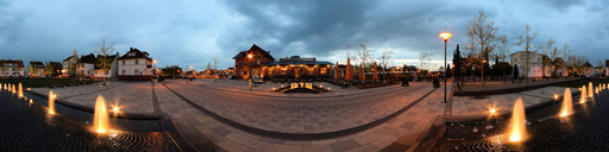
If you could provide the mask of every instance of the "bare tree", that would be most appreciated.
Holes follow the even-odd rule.
[[[485,62],[484,61],[488,61],[489,57],[489,53],[493,51],[495,46],[493,45],[496,38],[496,33],[497,29],[494,25],[494,21],[487,18],[487,16],[483,10],[479,10],[478,15],[470,20],[467,28],[468,30],[467,35],[470,37],[469,42],[474,46],[480,46],[478,47],[472,47],[480,51],[479,58],[484,62],[480,62],[482,63],[481,81],[484,79],[484,66]]]
[[[429,52],[421,51],[418,58],[419,58],[420,69],[423,69],[423,67],[425,63],[424,63],[430,54]]]
[[[512,51],[510,51],[511,47],[511,43],[510,45],[508,39],[506,35],[502,35],[497,38],[498,44],[498,52],[496,53],[501,62],[506,62],[507,54],[508,54]]]
[[[360,60],[360,64],[362,64],[365,68],[368,61],[371,57],[371,52],[367,47],[366,42],[360,44],[360,48],[357,53],[358,56]]]
[[[521,33],[523,34],[519,36],[519,43],[518,41],[517,45],[521,46],[525,53],[525,74],[526,84],[528,84],[529,69],[530,55],[535,52],[537,51],[536,48],[537,47],[533,45],[532,42],[536,37],[537,33],[533,32],[531,26],[528,24],[526,24],[524,33]]]
[[[218,62],[217,58],[213,58],[213,69],[216,70],[217,70]]]
[[[568,44],[564,43],[566,44],[563,44],[563,47],[559,49],[559,51],[560,53],[558,54],[562,55],[563,60],[567,60],[568,59],[571,52],[571,50],[569,48]]]
[[[560,56],[559,48],[557,47],[555,47],[555,39],[554,41],[551,37],[548,41],[544,50],[544,52],[547,56],[553,60]]]
[[[106,39],[104,37],[99,45],[95,50],[98,54],[99,55],[103,56],[102,57],[99,62],[101,62],[101,67],[104,71],[104,75],[108,73],[109,66],[108,63],[109,60],[108,59],[109,54],[113,53],[115,49],[114,46],[114,44],[107,45],[106,43]],[[105,81],[103,82],[106,83],[105,80],[106,80],[105,77],[103,77],[101,78]]]
[[[381,57],[379,59],[381,60],[381,64],[383,71],[387,68],[388,63],[391,58],[391,56],[387,54],[391,53],[391,50],[385,49],[387,50],[383,50],[382,53]]]

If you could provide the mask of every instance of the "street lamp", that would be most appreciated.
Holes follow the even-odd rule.
[[[444,43],[444,56],[445,54],[444,61],[444,82],[445,80],[444,87],[444,103],[447,103],[447,41],[448,41],[451,36],[452,38],[452,33],[448,32],[441,32],[439,36],[443,39]]]
[[[253,52],[252,54],[251,52],[247,54],[247,57],[250,63],[249,64],[249,74],[248,87],[251,92],[252,89],[252,73],[253,75],[252,71],[253,65],[252,67],[253,61],[252,62],[253,56]]]

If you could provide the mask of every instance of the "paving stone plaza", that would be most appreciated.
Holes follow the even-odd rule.
[[[181,80],[170,80],[162,82],[111,82],[106,86],[95,84],[51,89],[58,94],[58,101],[92,108],[98,95],[105,97],[110,104],[120,106],[124,113],[143,115],[167,115],[178,132],[190,146],[200,150],[209,150],[210,144],[215,146],[215,150],[236,151],[413,151],[418,147],[431,129],[435,120],[440,118],[449,119],[478,118],[488,115],[489,107],[495,107],[500,114],[509,113],[517,97],[524,99],[526,108],[553,100],[555,94],[562,95],[563,87],[547,87],[516,93],[488,96],[484,98],[466,97],[454,97],[448,93],[449,103],[443,103],[443,88],[434,89],[430,82],[414,82],[408,87],[402,87],[398,84],[389,86],[370,89],[343,89],[328,83],[320,84],[329,87],[333,87],[333,91],[325,94],[284,94],[273,92],[272,88],[283,84],[266,83],[248,91],[247,82],[232,80],[197,80],[193,81]],[[33,88],[32,92],[46,95],[51,88]],[[452,90],[452,85],[448,84],[448,90]]]

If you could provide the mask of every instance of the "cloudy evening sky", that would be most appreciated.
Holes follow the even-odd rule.
[[[15,59],[47,61],[61,61],[75,49],[81,54],[90,53],[103,38],[112,43],[121,54],[133,47],[146,51],[163,66],[177,64],[185,67],[193,64],[198,69],[203,69],[208,62],[217,59],[221,68],[231,67],[235,62],[231,59],[237,52],[247,49],[254,43],[271,52],[275,58],[297,55],[304,57],[316,57],[320,60],[343,63],[347,54],[355,55],[354,50],[365,41],[376,59],[383,50],[391,53],[393,65],[418,64],[418,56],[421,51],[431,52],[433,61],[439,62],[443,57],[443,43],[438,37],[438,32],[449,31],[455,34],[449,42],[449,54],[457,44],[466,42],[467,22],[476,15],[478,10],[483,10],[494,20],[500,34],[506,34],[512,43],[516,43],[517,37],[524,29],[525,24],[529,23],[538,34],[535,44],[544,45],[551,36],[560,45],[567,43],[576,54],[585,56],[594,64],[609,57],[608,45],[609,39],[609,0],[514,0],[510,1],[488,0],[448,0],[444,1],[380,0],[304,0],[300,1],[280,0],[139,0],[0,0],[0,59]],[[519,47],[513,46],[512,51],[518,51]]]

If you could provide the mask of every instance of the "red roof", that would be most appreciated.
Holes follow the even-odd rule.
[[[21,60],[0,60],[0,65],[9,64],[17,64],[19,68],[20,67],[24,67],[23,61]]]

